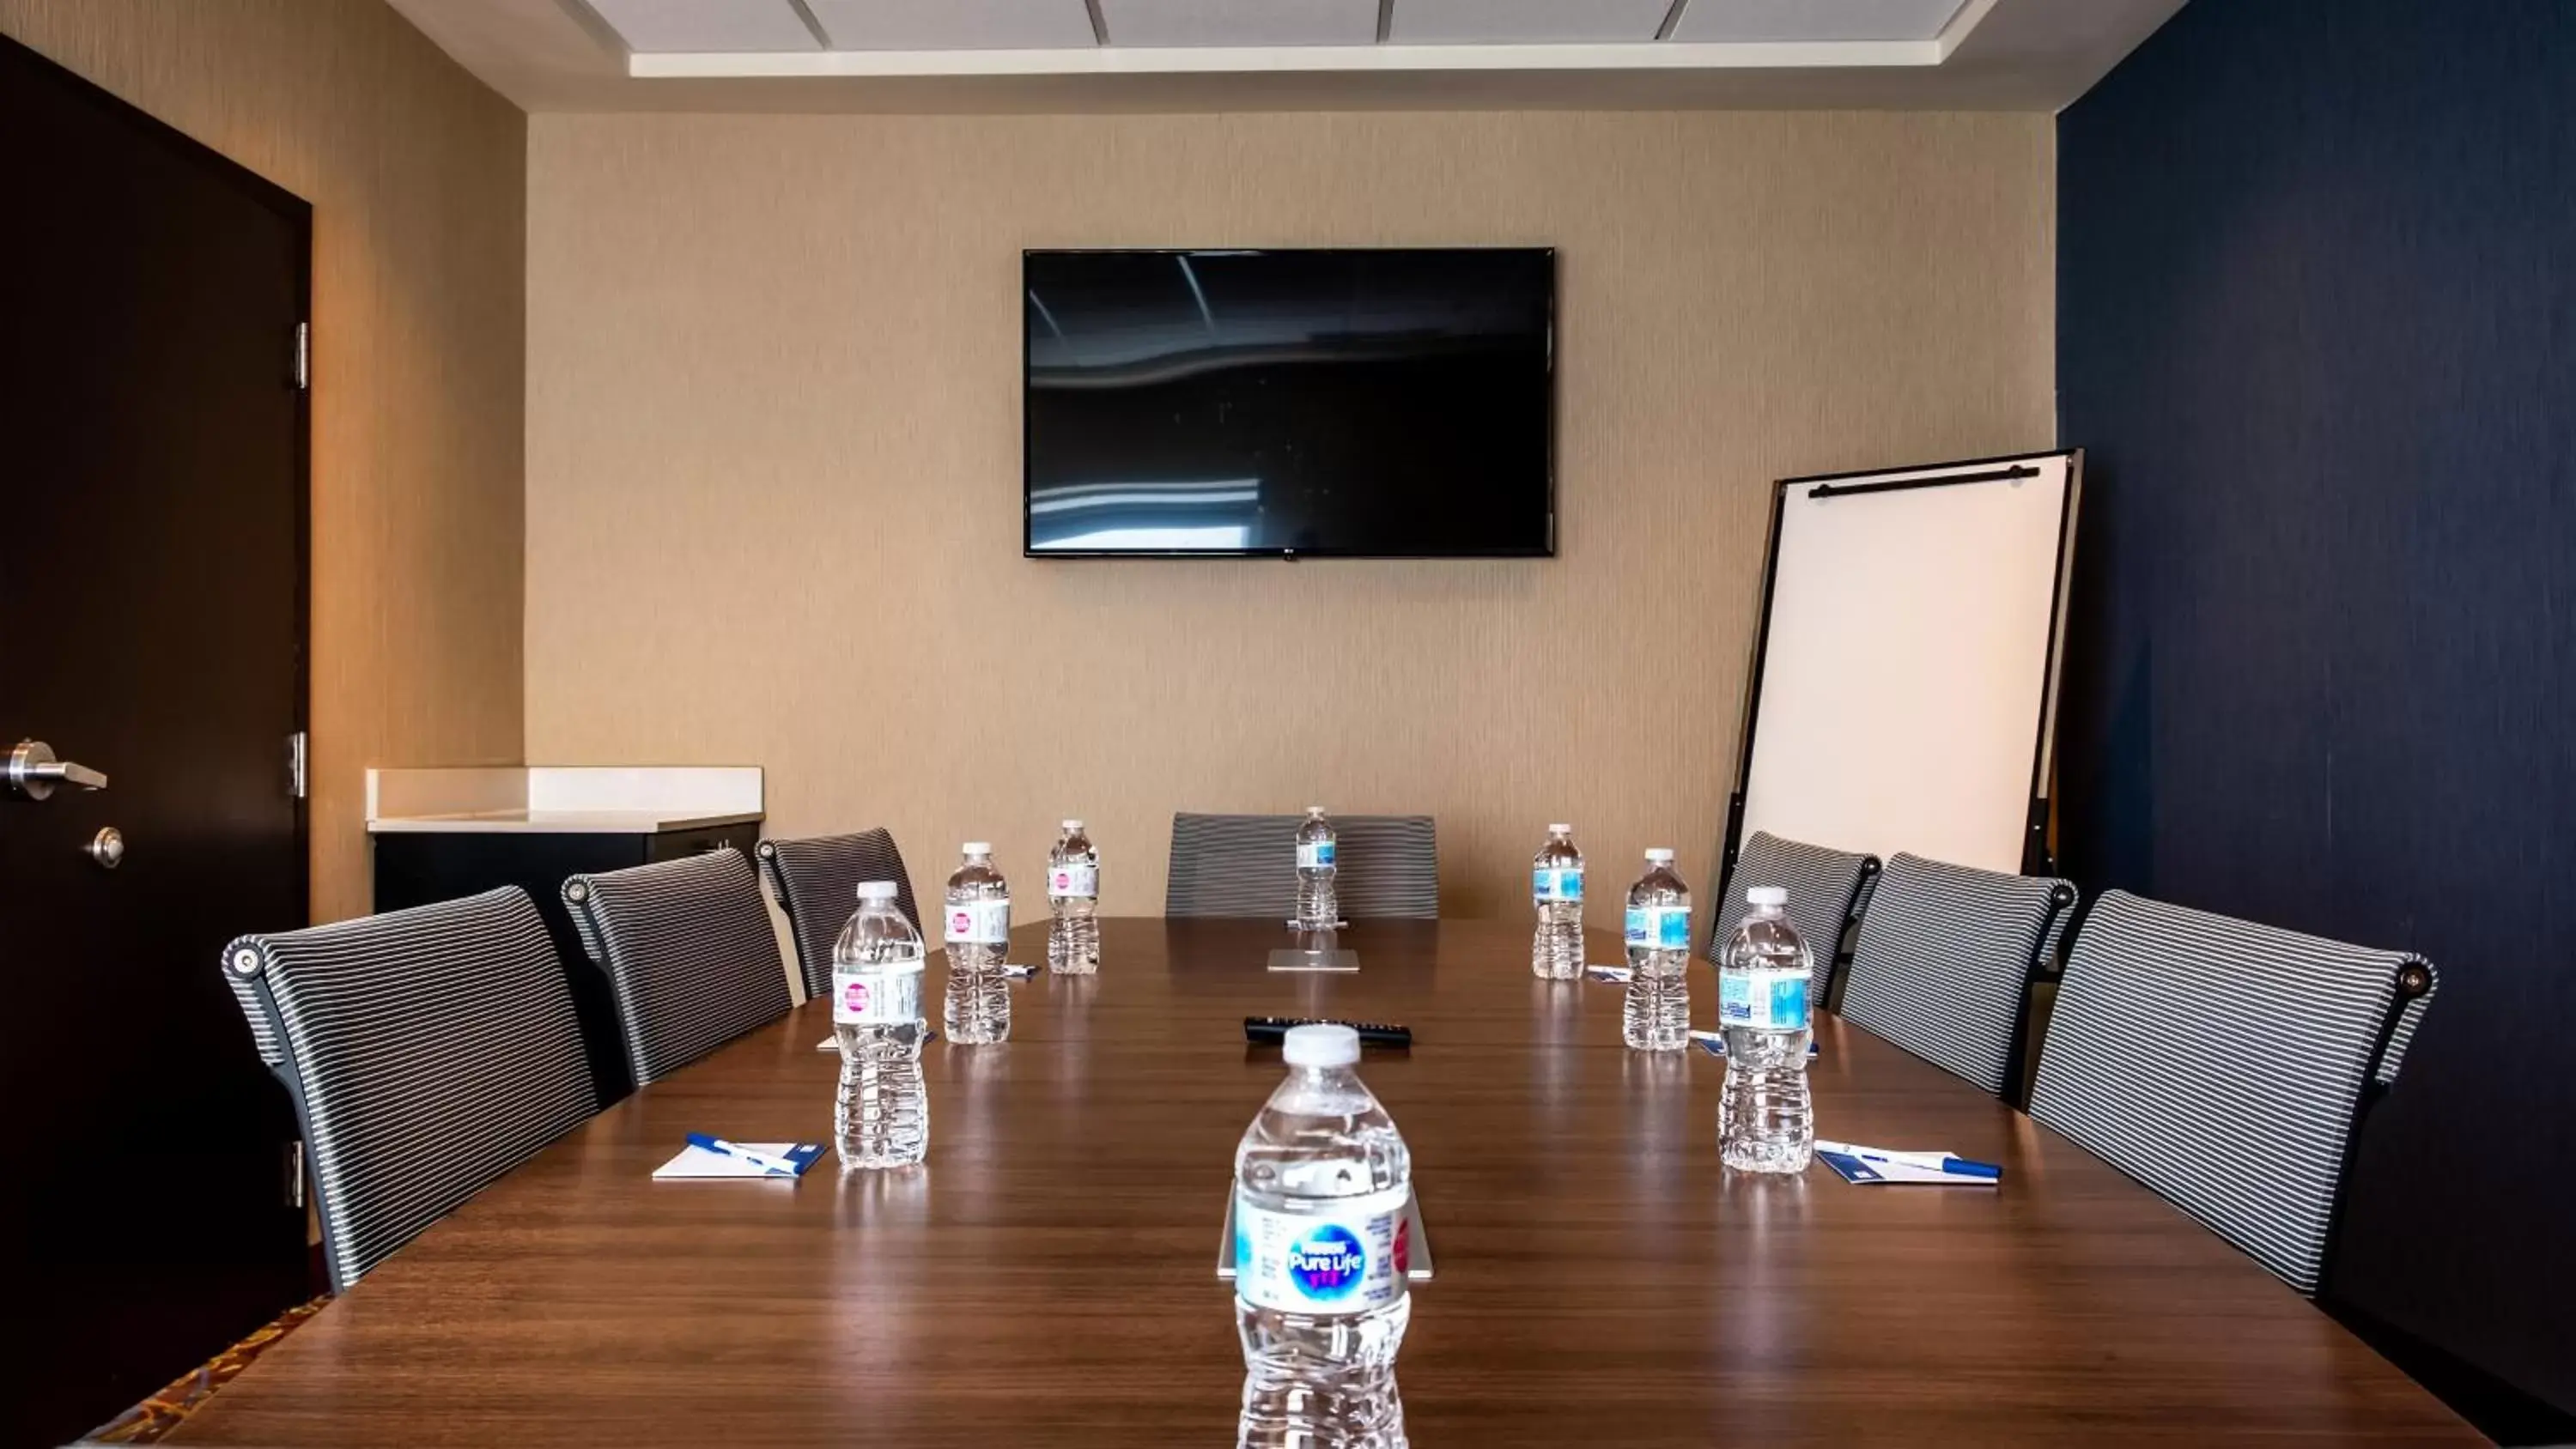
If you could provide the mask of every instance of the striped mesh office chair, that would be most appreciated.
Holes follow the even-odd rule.
[[[1296,890],[1295,836],[1304,815],[1216,815],[1179,813],[1173,822],[1165,914],[1172,917],[1264,917],[1283,922],[1294,910]],[[1333,816],[1337,839],[1336,886],[1341,915],[1350,921],[1373,918],[1434,919],[1438,914],[1438,875],[1435,824],[1432,816]]]
[[[829,990],[833,949],[839,933],[856,909],[856,886],[865,881],[890,880],[897,885],[897,905],[918,931],[920,918],[904,863],[890,831],[875,828],[854,834],[810,838],[762,840],[756,848],[762,879],[788,919],[799,960],[800,975],[809,1000]]]
[[[2020,1079],[2019,1063],[2032,981],[2054,957],[2077,895],[2071,882],[2048,878],[2006,875],[1899,853],[1888,863],[1874,888],[1861,923],[1839,1010],[1847,1020],[2001,1097]]]
[[[2038,1068],[2030,1113],[2191,1214],[2305,1294],[2314,1295],[2328,1265],[2342,1190],[2363,1116],[2394,1078],[2410,1033],[2437,984],[2431,965],[2407,953],[2367,949],[2111,891],[2097,899],[2075,940]]]
[[[1722,898],[1711,915],[1713,928],[1704,953],[1711,962],[1720,960],[1724,946],[1748,911],[1744,893],[1753,886],[1780,887],[1786,892],[1786,914],[1814,956],[1816,975],[1811,999],[1820,1010],[1829,1004],[1843,939],[1850,925],[1868,909],[1871,889],[1880,871],[1879,858],[1800,842],[1757,831],[1744,846],[1722,889]]]
[[[222,968],[266,1060],[293,1098],[308,1155],[332,1288],[340,1292],[436,1220],[598,1110],[573,1005],[546,928],[524,891],[514,888],[301,931],[241,937],[226,948]]]
[[[608,976],[635,1082],[640,1087],[678,1070],[735,1038],[784,1015],[792,1004],[775,938],[753,870],[743,854],[729,847],[690,857],[615,871],[569,877],[562,886],[563,899],[589,956]]]

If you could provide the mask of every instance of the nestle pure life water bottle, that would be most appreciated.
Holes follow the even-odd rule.
[[[1721,1156],[1727,1168],[1768,1173],[1803,1173],[1813,1157],[1814,1127],[1807,1072],[1812,1026],[1811,1004],[1812,956],[1785,914],[1785,890],[1758,886],[1746,891],[1751,910],[1724,947],[1720,971],[1720,1022],[1727,1048],[1727,1066],[1721,1106]]]
[[[1296,903],[1296,927],[1302,931],[1334,930],[1340,922],[1336,886],[1337,835],[1321,805],[1308,806],[1306,819],[1296,833],[1296,857],[1298,880]]]
[[[1008,983],[1001,970],[1006,951],[1011,907],[1007,882],[992,864],[990,843],[969,841],[962,846],[963,863],[947,882],[944,930],[948,972],[944,1022],[951,1041],[961,1044],[991,1044],[1008,1039],[1011,1011]]]
[[[1353,1070],[1361,1054],[1357,1033],[1343,1024],[1291,1027],[1282,1052],[1289,1073],[1242,1137],[1236,1157],[1235,1242],[1237,1320],[1247,1369],[1237,1440],[1242,1449],[1400,1449],[1407,1443],[1393,1367],[1409,1318],[1407,1205],[1410,1197],[1410,1153],[1387,1114]]]
[[[897,885],[889,881],[870,881],[857,885],[858,909],[840,933],[833,949],[831,1012],[842,1062],[835,1114],[836,1146],[844,1168],[896,1167],[921,1162],[926,1150],[928,1116],[920,1053],[926,1026],[920,1014],[925,955],[923,939],[896,905]]]
[[[1533,860],[1532,895],[1537,922],[1532,951],[1533,975],[1549,979],[1573,979],[1581,974],[1584,860],[1571,838],[1570,824],[1549,824],[1549,837]]]
[[[1052,920],[1049,937],[1049,971],[1060,974],[1094,974],[1098,969],[1099,942],[1096,912],[1099,883],[1099,858],[1080,819],[1064,819],[1060,836],[1050,852],[1047,885]]]
[[[1689,892],[1671,868],[1675,852],[1665,847],[1645,851],[1646,871],[1628,893],[1624,922],[1627,954],[1631,974],[1625,1001],[1624,1036],[1627,1046],[1641,1050],[1680,1051],[1687,1044],[1688,1020],[1687,966],[1691,939]]]

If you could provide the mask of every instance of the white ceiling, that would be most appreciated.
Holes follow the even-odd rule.
[[[1654,39],[1670,7],[1670,0],[1595,0],[1589,4],[1566,4],[1559,0],[1410,0],[1389,10],[1391,44],[1642,42]]]
[[[2075,99],[2185,0],[389,0],[458,61],[528,111],[1175,111],[1273,109],[1747,108],[1814,107],[2054,111]]]
[[[1732,43],[1791,41],[1857,41],[1924,40],[1934,38],[1965,8],[1960,0],[1691,0],[1681,9],[1669,34],[1677,42]]]
[[[1367,46],[1377,42],[1378,0],[1096,0],[1102,28],[1109,45],[1154,47]],[[1026,0],[1033,6],[1079,4],[1081,0]]]
[[[806,0],[806,9],[835,48],[893,50],[1036,49],[1094,46],[1096,39],[1086,7],[1080,0],[1065,0],[1061,3],[1032,3],[1028,0]]]

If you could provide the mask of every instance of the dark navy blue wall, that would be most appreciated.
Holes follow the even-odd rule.
[[[2196,0],[2060,120],[2059,355],[2062,442],[2089,449],[2060,771],[2064,856],[2080,879],[2432,958],[2441,990],[2398,1089],[2370,1121],[2338,1271],[2327,1292],[2552,1402],[2576,1403],[2576,736],[2576,0]]]

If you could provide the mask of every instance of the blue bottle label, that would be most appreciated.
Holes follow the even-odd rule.
[[[1409,1250],[1402,1192],[1342,1201],[1315,1215],[1285,1213],[1263,1208],[1239,1193],[1235,1210],[1236,1294],[1256,1307],[1315,1314],[1361,1313],[1385,1306],[1406,1291]]]
[[[1632,948],[1687,951],[1690,947],[1690,911],[1687,905],[1629,906],[1625,915],[1625,943]]]
[[[1533,899],[1539,901],[1581,902],[1584,898],[1583,891],[1584,870],[1578,868],[1533,868]]]
[[[1336,865],[1336,842],[1329,840],[1317,841],[1301,841],[1298,845],[1298,866],[1302,869],[1312,869],[1332,867]]]
[[[1811,1029],[1810,973],[1803,970],[1721,970],[1720,975],[1720,1026],[1766,1031],[1797,1031]]]

